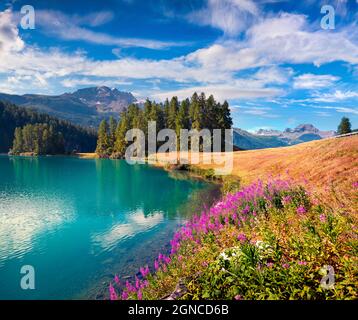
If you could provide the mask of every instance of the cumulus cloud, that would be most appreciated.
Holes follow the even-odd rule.
[[[23,41],[20,37],[16,26],[13,21],[13,17],[10,9],[0,12],[0,57],[8,53],[13,51],[18,52],[23,49],[25,45]]]
[[[1,12],[0,27],[0,43],[4,43],[0,49],[0,74],[6,75],[7,79],[5,85],[10,85],[16,79],[20,82],[26,79],[21,77],[32,76],[45,86],[53,79],[61,80],[63,86],[70,87],[87,83],[97,83],[110,79],[119,83],[133,79],[163,79],[181,86],[181,90],[172,90],[155,94],[155,98],[164,98],[171,95],[186,97],[196,91],[215,95],[219,100],[228,99],[246,99],[271,98],[285,94],[283,87],[289,84],[294,73],[291,68],[285,68],[280,65],[308,63],[319,65],[335,61],[343,61],[355,67],[358,63],[358,48],[355,32],[349,32],[348,27],[330,33],[312,29],[304,15],[282,13],[275,17],[263,18],[249,29],[241,39],[221,40],[214,44],[180,57],[158,60],[127,57],[119,55],[117,60],[95,60],[90,58],[83,52],[66,53],[58,48],[42,49],[24,44],[19,35],[18,30],[11,17],[11,11]],[[63,37],[76,37],[76,31],[80,37],[88,37],[97,42],[111,43],[112,37],[96,33],[92,35],[91,31],[82,33],[82,26],[91,24],[89,17],[74,17],[74,21],[67,22],[68,16],[63,17],[59,14],[59,19],[78,29],[68,31],[64,26],[60,27]],[[329,83],[333,83],[340,79],[329,75],[304,74],[293,79],[295,88],[320,88]],[[249,5],[250,1],[235,1],[235,5],[253,15],[258,9]],[[50,17],[54,17],[54,12],[40,12],[40,20],[43,25],[51,24]],[[110,21],[111,15],[107,13],[97,18],[92,18],[94,26]],[[355,93],[336,91],[333,96],[336,100],[348,96],[354,97]],[[332,100],[332,93],[312,98]],[[237,75],[241,71],[245,71],[245,75]]]

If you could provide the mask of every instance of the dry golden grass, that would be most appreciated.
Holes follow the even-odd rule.
[[[280,176],[283,178],[291,178],[297,182],[301,183],[305,183],[310,190],[321,196],[324,200],[336,202],[341,206],[346,201],[350,202],[350,206],[357,212],[358,193],[356,188],[353,188],[353,183],[358,182],[358,136],[351,136],[349,137],[328,139],[310,142],[288,147],[234,152],[232,175],[240,177],[245,185],[259,178],[265,180],[270,176]],[[199,164],[198,167],[205,169],[212,169],[220,167],[214,164],[207,165]],[[158,156],[159,161],[157,165],[163,165],[166,161],[163,154]]]
[[[83,159],[93,159],[98,158],[97,154],[95,153],[76,153],[76,156]]]

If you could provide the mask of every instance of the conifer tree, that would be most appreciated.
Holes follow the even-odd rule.
[[[109,120],[109,151],[110,155],[112,153],[114,149],[115,137],[117,125],[117,121],[115,120],[113,116],[111,116]]]
[[[115,158],[123,158],[127,145],[127,143],[125,139],[126,134],[129,129],[129,126],[128,117],[125,111],[121,113],[121,118],[117,126],[116,132],[116,136],[114,148],[114,153],[112,156]]]
[[[100,157],[107,157],[110,155],[109,152],[109,142],[108,129],[108,125],[106,120],[103,120],[100,124],[98,132],[98,138],[96,152]]]
[[[21,153],[24,149],[23,142],[22,129],[19,127],[18,127],[15,129],[14,138],[12,152],[12,153],[17,154]]]
[[[176,119],[179,106],[178,98],[177,97],[173,97],[170,102],[169,108],[168,121],[167,126],[168,124],[168,129],[176,130]]]
[[[344,116],[341,120],[340,124],[339,124],[337,132],[339,135],[351,133],[352,132],[351,128],[351,124],[349,118],[345,117]]]

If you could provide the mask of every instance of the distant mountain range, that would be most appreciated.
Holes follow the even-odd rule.
[[[293,129],[288,128],[283,131],[261,129],[253,133],[237,128],[234,129],[234,144],[241,149],[249,150],[254,149],[272,148],[292,145],[310,141],[317,140],[334,136],[337,132],[333,131],[321,131],[313,126],[312,124],[302,124]]]
[[[32,94],[16,95],[0,93],[0,101],[6,101],[22,107],[31,108],[36,110],[80,125],[97,127],[100,121],[107,118],[112,115],[118,118],[120,112],[131,103],[138,102],[131,92],[123,92],[103,86],[80,89],[72,93],[66,93],[54,96]],[[247,150],[254,149],[260,149],[287,146],[309,141],[330,137],[335,135],[335,131],[321,131],[310,124],[302,124],[293,129],[288,128],[283,131],[261,129],[254,133],[249,132],[238,128],[234,128],[234,143],[238,148]]]
[[[129,92],[122,92],[116,89],[111,89],[104,86],[81,89],[71,93],[66,93],[54,96],[46,95],[27,94],[23,95],[15,95],[0,93],[0,100],[10,102],[19,106],[32,108],[37,110],[62,119],[68,120],[74,123],[87,126],[97,126],[102,119],[107,118],[111,115],[118,116],[121,111],[131,103],[136,102],[136,98]]]

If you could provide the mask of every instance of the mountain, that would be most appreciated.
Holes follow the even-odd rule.
[[[284,141],[289,145],[291,145],[314,140],[319,140],[325,138],[333,137],[337,133],[334,131],[322,131],[318,129],[311,124],[299,124],[295,129],[288,128],[281,132],[277,130],[258,130],[255,134],[262,136],[274,136]]]
[[[46,124],[52,127],[57,133],[61,133],[64,139],[65,152],[71,152],[75,150],[79,152],[94,152],[96,147],[97,135],[96,131],[92,128],[84,128],[78,125],[74,125],[67,121],[59,119],[49,115],[40,113],[31,109],[17,106],[7,102],[0,102],[0,152],[7,153],[12,146],[14,138],[14,134],[15,128],[31,124]]]
[[[74,123],[87,126],[97,126],[102,119],[107,118],[112,115],[117,117],[122,110],[130,104],[136,101],[135,97],[129,92],[122,92],[116,89],[111,89],[102,85],[101,87],[95,87],[80,89],[72,93],[66,93],[56,96],[31,94],[19,95],[15,95],[0,93],[0,100],[9,102],[24,107],[30,107],[37,110]]]
[[[311,124],[302,124],[293,129],[288,128],[283,131],[275,130],[260,129],[253,134],[241,129],[234,129],[234,144],[239,148],[248,150],[253,149],[257,149],[272,148],[293,145],[305,142],[332,137],[336,134],[334,131],[321,131]]]
[[[281,140],[275,136],[264,136],[256,135],[244,130],[238,128],[234,128],[233,133],[234,145],[241,149],[245,150],[260,149],[271,148],[278,147],[287,146],[287,143]]]

